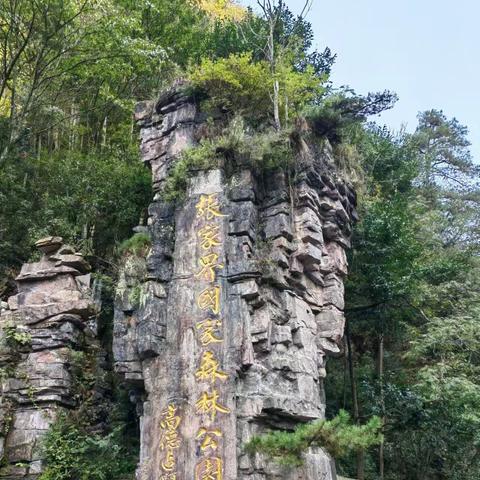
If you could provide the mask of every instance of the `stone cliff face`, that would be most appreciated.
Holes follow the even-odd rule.
[[[0,456],[2,463],[0,478],[6,480],[21,478],[36,479],[42,470],[41,439],[60,413],[75,407],[73,379],[70,367],[72,351],[81,351],[94,342],[94,321],[90,321],[95,312],[95,306],[91,298],[89,267],[81,255],[62,243],[62,238],[51,236],[36,243],[43,255],[39,262],[25,264],[17,278],[18,294],[9,298],[8,303],[2,305],[0,316],[0,379],[1,383],[0,412]]]
[[[199,172],[191,176],[185,200],[177,205],[163,202],[161,192],[169,170],[184,148],[195,143],[203,122],[194,102],[178,90],[169,91],[156,103],[140,104],[135,115],[141,129],[143,161],[151,167],[156,195],[149,209],[148,227],[153,245],[146,260],[130,257],[121,277],[116,301],[114,343],[115,364],[137,405],[141,423],[141,455],[137,478],[144,480],[172,479],[336,479],[334,464],[321,449],[309,451],[304,467],[286,470],[258,455],[246,455],[242,446],[253,436],[272,428],[291,428],[300,423],[324,417],[325,404],[323,385],[327,355],[339,353],[344,325],[344,297],[343,282],[348,269],[345,255],[355,214],[355,193],[337,176],[331,154],[326,148],[300,165],[293,180],[282,172],[266,175],[255,174],[249,166],[238,166],[227,176],[222,168]]]

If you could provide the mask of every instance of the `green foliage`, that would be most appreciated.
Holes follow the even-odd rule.
[[[246,450],[251,453],[263,453],[286,465],[300,465],[303,461],[302,457],[309,447],[318,446],[323,448],[336,458],[360,449],[365,449],[380,443],[382,437],[380,432],[381,422],[378,417],[373,417],[364,425],[358,425],[351,423],[349,414],[342,409],[337,416],[330,420],[321,420],[299,426],[293,432],[275,431],[252,439],[246,446]]]
[[[274,82],[278,81],[281,94],[280,105],[283,116],[288,118],[288,110],[298,113],[308,102],[321,93],[321,80],[316,76],[312,67],[307,67],[304,72],[295,71],[288,58],[278,64],[276,72],[272,74],[269,64],[264,60],[254,61],[251,53],[244,53],[214,60],[205,58],[199,67],[192,70],[189,78],[195,88],[206,93],[208,98],[203,104],[208,111],[218,110],[241,115],[250,123],[257,126],[267,123],[273,116],[271,98]]]
[[[125,391],[119,389],[113,376],[106,375],[104,370],[98,369],[96,348],[91,346],[87,351],[69,350],[69,371],[71,375],[74,397],[77,402],[77,408],[58,416],[42,440],[42,456],[46,467],[40,478],[44,480],[78,480],[90,478],[101,480],[113,480],[133,478],[138,459],[139,437],[137,418],[134,407]]]
[[[2,161],[7,151],[11,153],[33,149],[75,147],[92,143],[98,146],[106,141],[99,133],[105,120],[116,130],[115,126],[122,128],[120,124],[127,120],[133,104],[132,96],[142,89],[146,76],[159,68],[164,57],[164,49],[148,38],[142,31],[143,12],[151,2],[124,2],[113,0],[98,2],[78,2],[71,0],[60,2],[43,0],[36,2],[0,2],[1,15],[6,21],[1,33],[6,55],[0,77],[0,98],[7,98],[14,93],[17,108],[10,109],[5,143],[1,145]]]
[[[436,112],[427,112],[420,116],[421,121],[416,133],[393,135],[384,129],[346,125],[341,128],[341,140],[353,145],[364,176],[360,200],[360,221],[355,228],[346,293],[346,310],[352,348],[354,379],[350,378],[342,362],[330,361],[327,385],[328,413],[333,414],[342,407],[354,408],[353,386],[361,418],[380,416],[385,421],[383,449],[379,452],[366,452],[363,470],[366,478],[376,478],[382,461],[384,468],[384,478],[390,480],[432,480],[438,478],[475,479],[480,473],[478,454],[479,351],[476,332],[479,318],[478,261],[475,256],[479,245],[476,233],[477,215],[474,211],[478,193],[478,178],[475,166],[469,163],[464,127]],[[341,458],[337,466],[340,472],[352,477],[358,473],[358,465],[354,465],[351,458]],[[466,171],[470,180],[464,182]]]
[[[267,112],[270,108],[268,93],[272,82],[267,62],[253,62],[250,52],[238,55],[231,55],[227,58],[223,58],[216,60],[204,59],[199,67],[192,71],[189,78],[195,88],[205,91],[210,99],[206,102],[207,109],[222,109],[244,115],[253,116],[255,112]]]
[[[164,189],[162,193],[163,197],[166,201],[173,201],[182,199],[186,191],[189,174],[192,170],[206,170],[217,166],[221,157],[217,150],[217,143],[211,140],[204,140],[196,147],[190,148],[184,151],[179,159],[175,163],[173,167],[169,172],[166,180]]]
[[[414,214],[410,209],[408,198],[396,195],[388,200],[380,197],[364,202],[363,207],[366,211],[361,223],[356,230],[357,240],[354,261],[358,264],[362,263],[362,275],[366,276],[364,285],[368,285],[369,292],[362,292],[362,296],[369,295],[374,302],[384,302],[395,296],[405,295],[414,286],[418,260],[422,248],[416,237],[416,225],[410,221]],[[351,282],[355,281],[352,275]]]
[[[60,416],[47,433],[44,442],[44,455],[46,467],[39,480],[116,480],[124,475],[132,475],[136,464],[136,460],[127,449],[122,438],[122,426],[115,427],[107,436],[89,432],[77,424],[66,416]]]
[[[366,96],[356,95],[352,90],[345,90],[338,93],[332,94],[322,100],[320,104],[308,105],[305,110],[304,114],[312,128],[313,132],[318,136],[327,138],[333,143],[338,143],[345,142],[351,132],[351,128],[358,124],[366,121],[369,116],[377,115],[381,112],[392,108],[397,100],[397,96],[393,93],[388,91],[374,93],[370,93]]]
[[[136,158],[122,158],[117,154],[91,155],[72,153],[46,155],[39,158],[28,158],[15,163],[8,162],[0,174],[0,247],[0,261],[2,265],[22,262],[29,256],[32,242],[46,235],[59,235],[85,253],[103,256],[112,252],[115,241],[126,237],[139,220],[140,215],[151,195],[150,174],[138,164]]]
[[[128,239],[122,242],[119,247],[119,253],[122,255],[126,255],[145,256],[151,246],[151,239],[149,234],[145,232],[138,232]]]
[[[148,292],[145,291],[143,284],[137,284],[132,287],[128,296],[128,300],[130,304],[137,308],[141,308],[145,307],[148,296]]]
[[[31,335],[21,327],[12,324],[8,324],[3,326],[3,333],[6,344],[11,347],[21,347],[29,345],[31,342]]]
[[[436,362],[437,367],[442,365],[449,370],[451,376],[460,375],[476,375],[477,370],[480,366],[480,339],[477,333],[480,310],[478,304],[470,304],[450,317],[444,318],[431,318],[426,331],[412,341],[412,347],[408,354],[417,360],[421,359]]]
[[[420,178],[425,188],[444,182],[448,185],[465,188],[473,185],[474,176],[478,175],[480,171],[479,166],[473,164],[469,149],[470,143],[467,138],[468,130],[455,119],[448,119],[442,111],[432,110],[421,112],[418,116],[419,123],[413,138],[416,147],[421,153],[420,157],[422,164],[422,174]]]
[[[96,368],[96,360],[93,351],[80,351],[69,349],[69,369],[72,379],[72,392],[75,399],[78,403],[87,402],[95,386],[97,369]]]
[[[248,165],[260,173],[271,171],[281,168],[287,169],[293,166],[294,152],[287,132],[277,132],[271,129],[261,132],[251,132],[245,125],[242,117],[236,115],[227,127],[218,135],[212,138],[205,138],[201,140],[198,146],[185,150],[176,162],[167,177],[163,194],[164,200],[173,201],[182,198],[186,190],[189,173],[196,170],[204,170],[224,166],[229,172],[234,171],[240,166]]]

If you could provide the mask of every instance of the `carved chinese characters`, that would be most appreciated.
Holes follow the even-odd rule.
[[[160,448],[164,456],[163,460],[161,462],[161,470],[164,474],[160,476],[160,480],[177,480],[177,463],[176,450],[178,450],[181,444],[178,432],[181,420],[180,416],[177,415],[177,408],[174,404],[170,404],[163,414],[160,425],[162,434],[160,442]]]
[[[222,430],[216,424],[219,415],[230,415],[230,409],[225,406],[221,397],[221,385],[230,377],[222,368],[218,349],[224,341],[222,330],[223,323],[219,316],[221,309],[221,286],[216,282],[218,272],[224,268],[218,249],[222,246],[222,242],[219,222],[222,216],[217,194],[201,194],[196,207],[196,217],[200,224],[197,233],[201,254],[198,262],[199,270],[196,275],[202,287],[197,297],[197,307],[205,317],[196,323],[197,340],[201,348],[201,352],[195,376],[196,380],[202,387],[201,393],[195,404],[196,413],[201,417],[201,426],[196,436],[201,456],[195,467],[195,480],[222,480],[224,466],[219,445],[224,436]]]
[[[200,330],[200,334],[199,338],[201,345],[205,347],[213,343],[221,343],[222,339],[218,335],[219,330],[222,326],[222,322],[219,320],[208,319],[197,323],[196,328]]]

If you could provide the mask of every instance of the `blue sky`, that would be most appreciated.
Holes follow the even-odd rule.
[[[319,49],[329,46],[337,56],[337,61],[333,69],[332,78],[335,85],[348,85],[360,93],[388,89],[396,92],[400,98],[394,109],[383,114],[377,121],[397,130],[404,124],[409,132],[415,129],[417,112],[433,108],[440,109],[449,117],[455,117],[469,128],[469,138],[476,163],[480,163],[480,0],[314,0],[308,18],[314,27],[316,38],[315,46]],[[303,0],[285,0],[291,10],[298,13],[303,5]],[[244,5],[256,5],[255,0],[242,0]]]

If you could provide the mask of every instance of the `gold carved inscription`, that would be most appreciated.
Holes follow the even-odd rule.
[[[215,273],[216,269],[221,269],[225,266],[218,262],[219,255],[215,253],[211,253],[201,257],[199,262],[202,269],[195,275],[200,277],[212,283],[215,279]]]
[[[209,250],[217,246],[221,246],[220,233],[220,226],[213,224],[208,224],[199,230],[198,235],[200,239],[200,245],[203,250]]]
[[[206,415],[213,424],[218,414],[229,414],[231,410],[222,404],[219,391],[213,387],[217,381],[224,382],[230,376],[222,370],[221,365],[212,347],[224,341],[222,334],[222,320],[215,318],[220,312],[221,289],[219,285],[215,285],[217,271],[225,267],[219,260],[220,256],[215,250],[222,245],[220,225],[214,222],[219,217],[223,217],[220,208],[220,204],[216,194],[201,194],[196,207],[197,215],[202,221],[197,232],[200,246],[203,252],[198,261],[200,269],[195,275],[202,280],[208,282],[208,286],[200,292],[196,300],[198,307],[208,315],[212,315],[214,319],[209,316],[204,320],[195,322],[199,342],[203,348],[195,375],[197,382],[209,382],[211,390],[203,391],[195,404],[196,414],[201,415]],[[206,427],[202,426],[198,431],[196,439],[199,443],[200,450],[205,456],[198,461],[195,468],[195,480],[223,480],[223,459],[219,456],[208,456],[218,454],[220,448],[219,443],[224,437],[222,430],[214,426]]]
[[[200,309],[205,310],[210,310],[213,314],[217,315],[220,311],[220,287],[215,285],[215,286],[207,288],[200,293],[197,299],[197,303]]]
[[[181,421],[181,417],[177,415],[177,407],[173,404],[169,404],[165,411],[162,414],[162,418],[160,424],[161,430],[160,447],[161,451],[165,452],[165,456],[161,462],[161,468],[166,475],[162,477],[166,480],[176,480],[176,473],[175,471],[177,466],[176,451],[180,446],[180,440],[178,430]]]
[[[197,216],[205,220],[210,221],[217,217],[225,216],[220,213],[220,207],[218,199],[216,194],[202,194],[196,206],[197,212]]]
[[[201,361],[200,367],[195,374],[196,378],[200,381],[206,381],[214,384],[217,379],[222,381],[227,379],[228,375],[224,372],[219,369],[219,363],[216,359],[214,354],[209,351],[205,351],[202,356]]]
[[[218,429],[208,429],[201,427],[197,435],[197,440],[201,440],[200,448],[202,452],[209,450],[215,451],[218,447],[218,439],[223,437],[222,432]]]
[[[211,421],[215,420],[217,413],[222,413],[226,414],[230,413],[230,409],[222,405],[218,402],[219,396],[218,390],[214,389],[211,393],[207,392],[203,392],[201,396],[197,401],[196,404],[197,413],[205,414],[210,416]]]
[[[218,320],[207,319],[200,322],[198,322],[196,326],[197,330],[200,330],[200,341],[203,346],[207,346],[213,343],[219,343],[223,342],[223,339],[219,337],[218,329],[222,327],[222,321]]]
[[[223,462],[221,458],[215,457],[208,457],[203,459],[197,464],[195,474],[195,480],[223,480]]]

